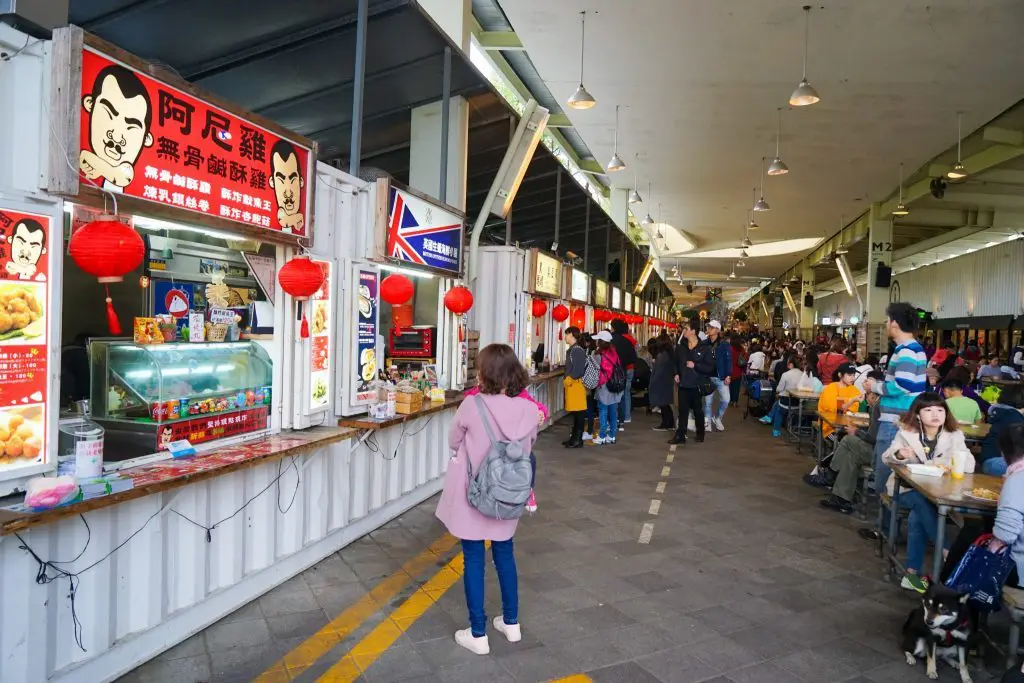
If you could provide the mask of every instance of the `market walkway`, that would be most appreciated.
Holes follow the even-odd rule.
[[[405,681],[542,681],[586,673],[568,680],[737,683],[926,681],[923,664],[912,670],[903,662],[898,633],[911,604],[893,585],[882,582],[883,565],[853,531],[860,522],[818,509],[819,495],[799,480],[810,461],[731,410],[724,434],[710,434],[705,445],[689,444],[670,454],[665,435],[649,431],[653,421],[639,416],[614,446],[567,451],[559,445],[564,429],[547,430],[538,442],[538,514],[521,525],[516,540],[524,640],[513,647],[492,632],[490,657],[476,657],[454,645],[451,634],[466,623],[457,549],[434,518],[432,499],[120,680],[127,683],[368,681],[374,683]],[[500,613],[496,581],[489,569],[488,614]],[[950,667],[940,667],[941,680],[960,680]],[[979,664],[973,680],[990,680]]]

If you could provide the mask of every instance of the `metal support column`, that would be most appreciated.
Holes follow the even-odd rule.
[[[610,219],[606,221],[606,230],[605,253],[604,279],[609,282],[609,286],[611,285],[610,280],[610,247],[611,225]]]
[[[353,81],[352,127],[350,141],[349,174],[358,177],[361,163],[361,145],[363,110],[364,84],[366,61],[366,37],[368,18],[368,0],[358,0],[356,34],[356,48]]]
[[[561,204],[562,176],[562,165],[557,166],[556,179],[555,208],[554,230],[553,247],[553,251],[558,248],[554,245],[558,245],[560,228]]]
[[[441,109],[441,127],[440,172],[439,193],[438,197],[441,203],[447,203],[449,150],[450,102],[451,78],[451,47],[446,45],[444,49]]]
[[[585,228],[584,239],[583,268],[584,272],[588,272],[587,270],[589,251],[589,238],[590,222],[591,202],[588,197],[586,204],[585,213]]]
[[[510,207],[506,217],[505,245],[508,246],[512,244],[512,221],[513,209]],[[514,115],[509,115],[509,141],[510,145],[514,138],[517,125]]]

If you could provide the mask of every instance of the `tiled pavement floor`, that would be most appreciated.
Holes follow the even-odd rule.
[[[926,681],[923,664],[908,668],[899,649],[899,630],[913,602],[883,578],[883,564],[855,533],[859,520],[820,510],[820,493],[800,481],[812,461],[731,408],[724,433],[708,434],[706,443],[680,446],[665,478],[668,434],[651,432],[654,422],[640,411],[615,445],[565,451],[562,425],[543,433],[537,445],[539,514],[522,522],[516,537],[524,641],[513,646],[491,632],[492,655],[478,658],[453,644],[452,633],[466,622],[461,582],[456,583],[367,668],[361,680],[376,683],[407,681],[535,682],[586,672],[593,681],[643,683],[793,683]],[[252,680],[445,532],[433,516],[434,498],[122,678],[123,683],[235,682]],[[294,680],[314,682],[443,565],[453,549]],[[999,679],[1001,660],[994,653],[987,664],[973,663],[975,682]],[[488,569],[488,614],[500,614],[497,583]],[[649,545],[637,543],[645,522],[655,524]],[[941,681],[959,681],[955,670],[940,664]],[[998,618],[993,627],[1000,641],[1006,628]],[[662,501],[657,516],[649,513],[654,497]],[[667,482],[663,495],[655,492],[660,480]]]

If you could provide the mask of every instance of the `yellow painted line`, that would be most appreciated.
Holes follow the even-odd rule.
[[[398,570],[383,580],[352,605],[314,634],[291,650],[259,676],[253,683],[285,683],[295,679],[320,658],[352,633],[371,616],[390,603],[394,597],[426,570],[436,565],[438,558],[445,556],[459,540],[447,534],[436,540],[425,550],[407,562]]]
[[[460,580],[464,569],[463,556],[461,552],[389,615],[387,619],[377,626],[336,663],[317,679],[317,683],[350,683],[356,680],[379,658],[449,589]]]
[[[585,674],[576,674],[566,677],[552,680],[550,683],[592,683],[592,679]]]

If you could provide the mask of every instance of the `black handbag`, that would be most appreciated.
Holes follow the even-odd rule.
[[[715,387],[710,377],[698,376],[696,387],[701,396],[704,397],[711,395],[715,391]]]

